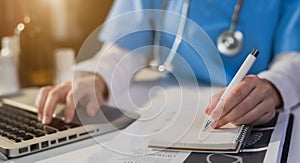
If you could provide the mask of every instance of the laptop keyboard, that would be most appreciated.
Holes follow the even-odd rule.
[[[58,132],[81,126],[81,124],[73,123],[65,124],[63,120],[54,117],[50,125],[44,125],[37,120],[37,114],[31,112],[16,108],[11,106],[4,105],[0,107],[0,136],[4,137],[17,143],[24,141],[30,140],[36,137],[41,137],[47,135],[53,134]]]

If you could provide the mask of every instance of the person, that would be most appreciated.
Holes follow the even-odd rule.
[[[222,60],[226,76],[226,82],[217,83],[225,86],[222,90],[211,98],[208,106],[205,111],[208,114],[212,114],[217,103],[228,83],[232,78],[252,48],[260,49],[261,53],[254,66],[250,69],[249,73],[226,98],[224,104],[224,109],[218,122],[212,127],[217,128],[230,122],[237,125],[244,124],[258,125],[266,123],[273,118],[277,108],[289,109],[298,104],[300,100],[300,86],[299,81],[300,71],[300,2],[296,0],[277,0],[271,1],[245,0],[240,10],[235,30],[241,31],[244,37],[242,49],[234,55],[219,54]],[[89,74],[75,82],[67,82],[54,86],[47,86],[40,89],[36,102],[39,119],[45,124],[50,123],[56,105],[61,102],[66,103],[65,118],[66,123],[71,122],[78,101],[85,96],[89,97],[94,92],[87,83],[91,81],[96,82],[96,100],[84,99],[88,115],[93,116],[98,105],[103,104],[110,100],[112,95],[110,85],[112,81],[117,83],[122,87],[122,79],[127,75],[126,72],[146,63],[148,59],[146,55],[128,55],[127,64],[120,64],[118,71],[112,72],[112,66],[118,64],[124,55],[133,50],[153,44],[154,40],[154,32],[150,30],[134,32],[123,36],[125,30],[132,31],[147,27],[151,28],[151,21],[158,18],[136,13],[131,19],[121,19],[113,22],[112,20],[129,13],[152,9],[164,9],[180,16],[185,0],[171,1],[151,0],[153,1],[135,0],[129,1],[115,0],[107,20],[112,22],[105,24],[99,36],[100,40],[104,42],[102,49],[92,58],[79,64],[77,68],[77,72]],[[215,44],[220,34],[229,28],[237,0],[223,1],[210,0],[204,1],[190,0],[187,17],[203,29]],[[186,42],[181,42],[178,51],[187,61],[195,72],[197,79],[209,82],[208,71],[199,71],[199,67],[205,65],[201,59],[195,59],[193,51],[188,47]],[[160,46],[170,47],[174,38],[162,32]],[[81,92],[79,96],[74,99],[75,92]],[[95,70],[100,59],[102,61],[100,66]],[[115,79],[111,77],[113,73],[117,74]]]

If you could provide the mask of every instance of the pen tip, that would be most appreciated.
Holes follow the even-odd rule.
[[[254,48],[251,52],[250,54],[256,57],[259,55],[259,51],[258,50]]]
[[[204,129],[208,129],[206,128],[213,122],[210,120],[208,120],[205,125]]]
[[[208,137],[211,132],[209,132],[213,129],[212,128],[208,128],[213,124],[213,121],[209,119],[206,121],[206,123],[203,129],[201,131],[200,129],[199,136],[198,137],[199,141],[203,141],[204,140]]]

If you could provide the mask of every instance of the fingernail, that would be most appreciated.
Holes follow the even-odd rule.
[[[48,117],[47,116],[43,116],[42,122],[43,124],[47,124],[48,122]]]
[[[91,117],[95,116],[96,112],[95,114],[95,111],[91,111],[89,116],[93,116]]]
[[[217,123],[214,123],[212,126],[213,129],[215,129],[219,127]]]
[[[209,108],[206,108],[205,111],[206,114],[208,114]]]
[[[92,109],[88,109],[90,110],[87,110],[88,115],[92,117],[95,116],[96,112],[96,111]]]
[[[72,118],[68,115],[66,115],[65,119],[65,123],[70,123],[72,120]]]
[[[38,114],[38,120],[41,121],[42,119],[42,118],[41,114]]]

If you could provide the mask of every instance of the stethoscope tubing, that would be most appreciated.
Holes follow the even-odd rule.
[[[233,32],[237,29],[236,28],[238,21],[240,13],[241,8],[243,3],[243,0],[238,0],[238,1],[235,6],[234,9],[234,11],[231,22],[229,29],[229,30]]]
[[[173,60],[181,42],[182,42],[182,38],[185,27],[187,20],[187,16],[189,8],[190,2],[190,0],[185,0],[182,9],[179,25],[174,42],[173,43],[168,55],[163,64],[161,64],[159,50],[160,35],[161,36],[160,32],[155,32],[155,36],[154,41],[155,45],[153,51],[153,61],[154,59],[156,65],[154,66],[156,67],[158,71],[162,72],[169,68],[171,63]],[[240,12],[243,2],[243,0],[237,0],[237,2],[235,5],[234,10],[229,29],[229,31],[233,33],[236,31],[236,27],[238,22]],[[164,0],[163,4],[163,8],[166,8],[167,2],[167,0]],[[159,22],[160,27],[161,26],[163,21],[163,19],[161,15]],[[242,38],[238,41],[242,42]],[[238,31],[237,31],[237,32],[241,33]]]
[[[173,43],[170,51],[166,59],[162,65],[161,63],[158,67],[158,71],[163,72],[161,71],[165,71],[165,69],[168,69],[170,65],[173,60],[181,42],[182,42],[182,38],[185,27],[187,20],[186,21],[187,17],[188,11],[189,10],[190,0],[185,0],[183,6],[179,23],[179,25],[174,42]],[[154,53],[154,60],[159,60],[159,55],[156,54],[160,54],[159,53],[157,49]],[[160,36],[160,34],[155,36],[156,37]],[[157,41],[159,42],[159,40],[155,39]]]

